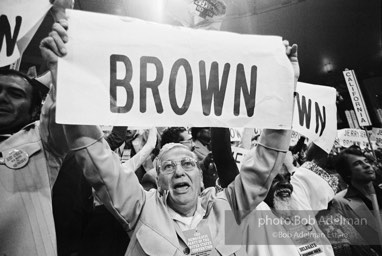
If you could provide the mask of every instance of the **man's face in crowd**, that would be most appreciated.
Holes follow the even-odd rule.
[[[266,198],[264,201],[272,208],[274,208],[277,210],[282,210],[285,208],[285,204],[289,204],[289,201],[291,197],[291,195],[293,191],[293,187],[290,182],[291,178],[291,174],[288,172],[287,168],[283,165],[279,173],[274,179],[271,186]]]
[[[32,114],[30,110],[31,106],[32,94],[32,89],[30,84],[24,79],[20,77],[13,75],[0,75],[0,133],[8,133],[17,131],[27,124],[32,121]]]
[[[210,130],[209,128],[205,128],[201,129],[198,133],[198,138],[196,138],[205,145],[210,143],[211,139],[211,135]]]
[[[174,147],[162,155],[160,165],[161,165],[158,176],[158,185],[160,189],[169,191],[168,200],[169,206],[181,214],[185,214],[176,209],[196,209],[198,197],[201,189],[201,175],[200,170],[197,165],[192,152],[182,147]]]
[[[348,156],[347,154],[347,161],[350,167],[351,179],[353,181],[367,183],[376,179],[376,176],[375,171],[372,167],[371,163],[370,162],[366,157],[349,154]]]

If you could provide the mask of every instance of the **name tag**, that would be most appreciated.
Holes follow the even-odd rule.
[[[212,238],[211,233],[207,225],[202,227],[185,231],[183,231],[184,237],[185,235],[187,245],[190,249],[190,255],[195,256],[216,256],[216,251],[212,241]]]
[[[315,243],[312,243],[301,246],[298,246],[298,250],[300,255],[303,256],[309,256],[318,254],[323,252],[322,251],[321,248]]]

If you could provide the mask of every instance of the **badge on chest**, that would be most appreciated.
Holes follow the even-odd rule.
[[[185,231],[183,231],[184,237],[185,235],[187,245],[190,249],[190,255],[195,256],[216,256],[216,253],[214,245],[212,239],[211,233],[208,227],[209,226],[202,226],[202,227]]]
[[[19,169],[23,167],[27,164],[29,160],[29,156],[24,150],[18,149],[13,149],[4,155],[0,160],[0,164],[4,164],[8,167],[12,169]]]

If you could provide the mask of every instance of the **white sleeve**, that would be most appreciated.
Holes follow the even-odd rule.
[[[330,175],[321,169],[325,173],[318,173],[309,169],[302,167],[297,168],[294,174],[291,178],[291,183],[293,187],[292,199],[298,203],[300,210],[320,210],[327,209],[328,203],[334,198],[335,192],[335,184],[339,182]]]

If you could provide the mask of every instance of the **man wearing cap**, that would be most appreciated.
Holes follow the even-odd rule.
[[[52,210],[52,196],[51,191],[63,160],[69,151],[88,147],[104,135],[95,127],[83,126],[66,126],[55,123],[55,86],[54,82],[41,110],[41,103],[42,99],[39,84],[22,73],[14,70],[2,70],[0,74],[0,235],[0,255],[25,255],[48,256],[57,255],[56,240]],[[57,56],[62,56],[62,52],[57,48],[59,31],[54,30],[50,36],[44,39],[40,46],[42,54],[52,73],[54,81],[56,70]],[[41,114],[37,122],[40,110]]]

